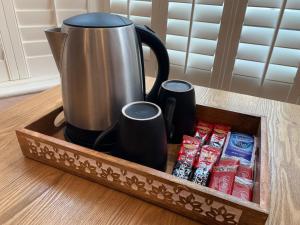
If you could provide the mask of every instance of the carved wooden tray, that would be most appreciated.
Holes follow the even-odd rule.
[[[64,126],[55,127],[53,122],[58,114],[62,111],[62,107],[60,107],[24,128],[16,131],[19,143],[23,153],[27,157],[55,167],[114,189],[121,191],[178,213],[206,224],[212,225],[216,224],[229,225],[264,225],[269,213],[270,193],[269,178],[270,180],[268,156],[266,122],[266,118],[258,116],[244,114],[198,105],[197,108],[197,116],[202,120],[209,122],[226,124],[231,126],[232,130],[254,134],[258,137],[258,149],[253,202],[242,201],[232,196],[178,178],[170,175],[175,162],[179,146],[175,145],[169,145],[169,150],[167,171],[163,172],[131,162],[103,153],[99,152],[70,143],[64,140],[63,132]]]

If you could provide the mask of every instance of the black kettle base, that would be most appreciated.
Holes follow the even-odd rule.
[[[74,126],[70,124],[66,124],[64,131],[65,140],[72,143],[85,147],[101,152],[118,157],[123,159],[132,161],[138,163],[140,163],[138,159],[134,159],[132,158],[120,151],[119,147],[117,144],[117,134],[116,132],[112,132],[107,135],[106,135],[101,144],[96,149],[94,148],[94,144],[99,135],[103,132],[99,131],[93,131],[81,129]],[[156,169],[161,171],[165,171],[166,169],[166,163],[165,161],[162,165],[158,166],[148,165],[149,166]]]
[[[79,128],[76,127],[70,124],[67,124],[64,131],[64,136],[66,140],[67,141],[85,147],[93,149],[99,151],[109,153],[113,152],[115,148],[116,138],[117,137],[112,137],[111,135],[107,135],[107,136],[104,141],[103,139],[103,144],[96,149],[94,149],[94,144],[97,138],[102,132],[103,131],[92,131]]]

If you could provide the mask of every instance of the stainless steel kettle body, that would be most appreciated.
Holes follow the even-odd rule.
[[[65,21],[61,28],[53,28],[45,31],[57,65],[61,75],[63,104],[66,122],[73,126],[81,129],[93,131],[104,131],[113,125],[119,118],[122,107],[130,102],[136,101],[145,100],[145,95],[143,63],[141,47],[141,43],[144,42],[155,48],[155,52],[159,55],[157,58],[161,57],[161,49],[155,47],[158,42],[153,41],[153,33],[144,28],[138,28],[129,20],[125,20],[125,25],[117,26],[94,26],[94,23],[93,18],[89,18],[86,26],[71,25]],[[158,78],[152,94],[152,100],[161,82],[167,79],[169,70],[169,61],[166,51],[164,53],[164,63],[168,66],[159,66],[164,68]],[[99,13],[79,15],[75,18],[84,18],[90,16],[96,16],[99,21],[104,15],[118,20],[115,15]],[[120,17],[123,21],[127,18]]]
[[[80,28],[63,25],[62,32],[67,33],[68,37],[65,43],[61,64],[62,94],[66,121],[76,127],[89,130],[105,130],[118,120],[120,113],[120,109],[126,104],[133,101],[143,100],[144,94],[141,59],[140,55],[137,38],[134,25],[126,26],[115,28],[98,28],[94,29],[88,28]]]

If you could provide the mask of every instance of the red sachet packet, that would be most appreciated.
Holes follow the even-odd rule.
[[[206,145],[204,145],[201,149],[198,161],[208,161],[213,163],[213,164],[217,162],[220,157],[221,153],[220,149],[216,148],[212,146]]]
[[[236,176],[235,178],[232,195],[239,198],[243,200],[247,200],[250,201],[252,200],[253,192],[253,181],[251,180],[239,177]]]
[[[222,149],[225,143],[227,135],[230,130],[230,127],[228,126],[219,125],[215,125],[212,135],[210,139],[209,145]]]
[[[230,158],[221,158],[221,159],[218,164],[218,166],[239,166],[240,164],[239,160],[238,159]]]
[[[199,152],[200,142],[197,138],[192,137],[185,135],[184,134],[182,144],[180,150],[178,154],[178,157],[176,162],[172,173],[173,175],[184,179],[188,179],[190,176],[192,172],[192,168],[198,152]]]
[[[197,160],[197,161],[195,164],[195,170],[191,180],[193,182],[199,184],[203,186],[207,186],[209,176],[211,172],[213,164],[212,162],[206,161]]]
[[[199,151],[200,147],[200,141],[196,138],[186,135],[184,135],[183,138],[180,150],[178,154],[178,156],[183,155],[181,154],[186,155],[193,154],[194,156],[194,150]]]
[[[236,165],[234,166],[215,166],[213,167],[209,185],[209,187],[222,192],[226,194],[231,194],[233,189],[233,186],[237,169],[238,166]]]
[[[221,154],[220,150],[219,149],[212,146],[206,145],[204,145],[201,149],[200,154],[196,159],[194,165],[194,169],[195,171],[193,177],[190,179],[194,182],[200,184],[204,186],[207,186],[208,178],[211,172],[213,166],[218,160]]]
[[[253,167],[251,166],[241,164],[238,168],[237,173],[236,177],[237,176],[243,178],[250,179],[248,180],[253,180]]]
[[[200,140],[200,144],[201,146],[205,144],[208,141],[212,131],[214,127],[214,125],[210,124],[205,122],[199,121],[196,126],[196,131],[194,137],[198,138]]]

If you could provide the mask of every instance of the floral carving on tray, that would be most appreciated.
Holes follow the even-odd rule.
[[[106,170],[102,168],[102,170],[101,168],[102,173],[100,173],[100,176],[105,179],[112,182],[120,183],[122,181],[118,178],[120,178],[120,174],[114,172],[111,168],[112,167],[108,167]]]
[[[195,201],[195,198],[193,194],[191,194],[186,197],[180,196],[179,195],[179,200],[175,202],[177,203],[175,204],[181,205],[179,206],[186,207],[188,205],[193,209],[191,210],[196,211],[201,213],[202,211],[203,213],[203,209],[201,207],[202,205],[203,204],[197,201]]]
[[[171,202],[173,202],[172,195],[173,195],[172,192],[168,191],[166,187],[163,185],[158,186],[160,187],[152,186],[151,185],[152,189],[153,190],[149,191],[150,195],[151,195],[156,198],[161,199],[165,201],[173,203]]]
[[[112,184],[120,190],[128,190],[137,196],[143,197],[145,195],[151,198],[152,200],[170,208],[175,207],[203,218],[204,217],[210,221],[214,221],[218,224],[237,225],[242,214],[242,210],[237,208],[232,207],[205,197],[191,189],[183,185],[172,184],[169,182],[164,182],[163,179],[156,179],[155,176],[146,176],[135,171],[130,170],[121,166],[112,165],[108,162],[104,162],[99,158],[91,157],[83,155],[79,152],[75,153],[65,146],[58,147],[38,141],[28,137],[22,136],[23,142],[26,143],[26,149],[23,149],[24,154],[29,157],[42,162],[76,173],[78,170],[78,174],[93,178],[103,184]]]
[[[127,187],[140,192],[146,192],[145,186],[145,182],[141,181],[136,177],[138,176],[133,176],[130,178],[131,177],[126,177],[126,182],[124,182],[124,185],[127,186]]]
[[[216,208],[211,207],[211,210],[207,212],[206,211],[206,215],[214,219],[218,219],[221,222],[225,222],[223,223],[232,225],[231,224],[233,225],[237,223],[234,220],[235,215],[231,213],[228,213],[225,207],[224,206],[220,206],[222,207]]]

